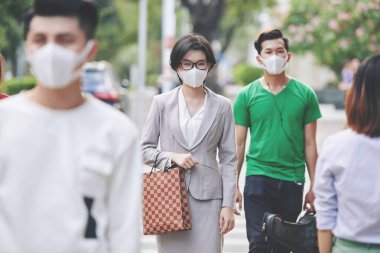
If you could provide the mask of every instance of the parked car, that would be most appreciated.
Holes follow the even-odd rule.
[[[128,100],[126,92],[125,86],[120,80],[113,70],[111,64],[105,61],[100,61],[98,62],[90,62],[85,64],[83,69],[82,88],[83,92],[91,94],[102,101],[111,105],[124,112],[127,112],[128,106]]]

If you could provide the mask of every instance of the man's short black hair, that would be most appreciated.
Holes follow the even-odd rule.
[[[285,46],[285,48],[288,52],[289,50],[289,43],[287,38],[283,36],[282,32],[278,29],[270,29],[272,30],[268,30],[261,33],[259,35],[254,43],[254,45],[259,55],[261,53],[262,49],[262,43],[267,40],[271,40],[280,38],[283,39]]]
[[[86,35],[87,39],[91,39],[94,38],[95,32],[97,25],[98,21],[98,17],[97,10],[95,6],[91,1],[87,0],[35,0],[34,5],[27,10],[23,17],[24,25],[24,39],[26,39],[28,33],[30,28],[30,23],[34,16],[43,16],[47,17],[54,16],[58,16],[77,17],[79,21],[79,25]]]

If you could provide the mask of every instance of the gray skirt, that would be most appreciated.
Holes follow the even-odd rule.
[[[192,230],[173,232],[157,236],[157,245],[159,253],[222,253],[222,238],[219,227],[219,220],[222,200],[197,200],[191,196],[190,192],[188,192],[188,196],[191,216]]]

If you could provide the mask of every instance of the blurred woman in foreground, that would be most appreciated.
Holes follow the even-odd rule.
[[[346,110],[348,125],[348,129],[332,136],[326,140],[317,163],[315,183],[314,188],[316,200],[315,205],[318,214],[317,221],[319,245],[320,253],[357,253],[367,252],[376,253],[380,252],[380,135],[380,55],[376,55],[366,59],[360,66],[354,78],[353,84],[348,91],[346,101]]]

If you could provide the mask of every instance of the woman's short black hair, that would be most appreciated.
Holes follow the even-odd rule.
[[[380,137],[380,70],[380,54],[379,54],[366,58],[364,61],[359,67],[354,77],[353,83],[347,92],[346,103],[346,111],[348,126],[356,132],[372,137]]]
[[[261,53],[262,49],[262,43],[267,40],[271,40],[280,38],[283,39],[285,47],[286,50],[289,51],[289,43],[287,38],[283,36],[282,32],[278,29],[270,29],[272,30],[268,30],[261,33],[259,35],[254,43],[254,45],[259,55]]]
[[[34,16],[58,16],[77,17],[79,21],[79,25],[86,35],[87,39],[91,39],[94,38],[95,33],[98,21],[98,17],[97,10],[95,6],[91,1],[87,0],[36,0],[33,6],[29,8],[23,16],[24,28],[24,39],[26,39],[28,33],[30,28],[30,23]]]
[[[202,35],[194,34],[189,34],[181,37],[177,40],[172,50],[170,57],[170,64],[171,68],[175,71],[179,68],[181,61],[188,52],[192,50],[198,50],[204,52],[207,61],[210,67],[209,70],[216,64],[216,60],[213,51],[209,42]]]

